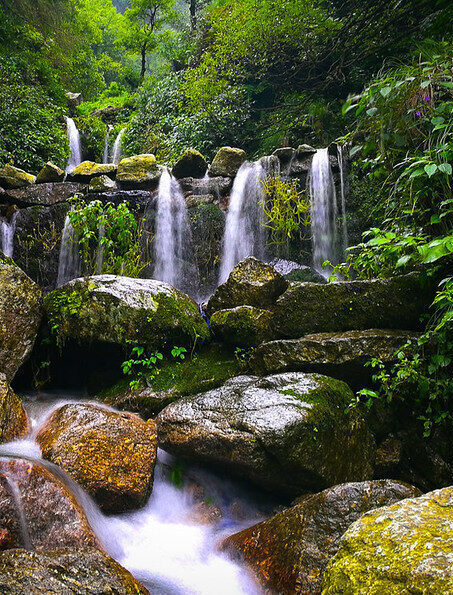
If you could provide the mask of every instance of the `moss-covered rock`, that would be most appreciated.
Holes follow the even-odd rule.
[[[146,423],[133,413],[119,413],[99,406],[88,404],[64,405],[54,412],[37,435],[37,441],[41,448],[44,458],[60,466],[68,473],[94,497],[105,512],[116,512],[136,508],[144,505],[151,494],[157,447],[154,421],[150,420]]]
[[[7,190],[4,196],[6,200],[17,205],[26,207],[36,205],[49,206],[64,202],[77,193],[84,193],[86,188],[83,184],[79,184],[74,182],[50,182],[37,184],[19,189]]]
[[[73,169],[68,175],[68,180],[81,183],[89,183],[93,178],[105,175],[114,180],[117,174],[117,166],[114,164],[102,164],[89,161],[84,161]]]
[[[36,552],[18,549],[0,553],[0,592],[10,595],[28,595],[42,593],[90,595],[100,594],[143,595],[148,595],[148,591],[124,568],[111,558],[96,548],[65,548],[41,552]]]
[[[363,480],[371,477],[374,452],[374,441],[358,410],[348,411],[347,406],[354,394],[345,383],[324,376],[296,373],[288,373],[259,379],[251,376],[242,376],[229,380],[220,388],[190,397],[185,397],[165,408],[156,419],[159,445],[166,450],[189,460],[217,465],[272,491],[299,496],[303,491],[321,489],[345,481]]]
[[[31,549],[44,550],[64,547],[98,546],[98,541],[81,506],[66,485],[42,466],[27,460],[1,458],[0,463],[0,525],[9,531],[11,547],[26,547]],[[24,517],[24,527],[18,517],[17,502],[13,492],[16,488],[20,499]]]
[[[192,149],[188,149],[175,163],[172,169],[173,176],[178,179],[191,177],[194,178],[202,178],[205,174],[208,168],[208,164],[202,154],[196,150]]]
[[[313,333],[335,332],[353,330],[362,330],[371,328],[417,330],[421,328],[420,318],[426,313],[434,295],[434,284],[421,278],[420,273],[412,273],[407,275],[385,279],[366,281],[337,282],[324,285],[313,283],[293,284],[277,301],[273,323],[274,330],[279,337],[296,338]]]
[[[210,167],[209,174],[212,177],[220,176],[225,177],[234,177],[243,163],[245,162],[247,157],[245,151],[236,148],[226,147],[222,147],[217,153]]]
[[[151,154],[143,154],[127,158],[121,160],[118,166],[117,181],[122,188],[129,189],[139,188],[140,189],[156,189],[163,169],[157,164],[155,156]]]
[[[28,173],[23,170],[8,164],[2,168],[0,168],[0,186],[9,189],[21,188],[22,187],[29,186],[35,183],[36,177]]]
[[[36,184],[48,183],[57,182],[62,182],[65,176],[65,172],[62,169],[50,162],[47,162],[43,167],[38,174],[36,178]]]
[[[453,488],[445,488],[424,495],[418,498],[407,499],[391,506],[371,511],[365,514],[349,528],[341,539],[338,552],[331,560],[325,574],[323,595],[342,594],[376,594],[397,595],[413,593],[419,593],[435,595],[442,593],[453,593]]]
[[[102,275],[72,281],[47,295],[44,302],[50,326],[61,342],[70,339],[83,343],[99,341],[129,347],[130,343],[147,346],[149,348],[161,348],[167,343],[171,345],[189,345],[197,338],[201,340],[209,338],[209,329],[200,314],[197,305],[186,295],[167,284],[156,280],[134,279],[109,275]]]
[[[199,204],[189,208],[189,215],[192,231],[193,244],[196,261],[198,265],[201,286],[203,291],[208,295],[212,294],[216,288],[218,283],[218,267],[220,260],[222,242],[225,226],[225,214],[217,205],[211,204]],[[191,202],[192,196],[187,201],[188,207]]]
[[[409,485],[387,480],[370,481],[342,484],[313,495],[300,498],[294,506],[262,522],[225,539],[222,545],[223,550],[241,558],[253,569],[263,586],[275,592],[286,594],[301,593],[314,595],[321,593],[322,577],[329,560],[337,551],[340,539],[346,529],[364,513],[372,509],[393,504],[403,499],[421,495],[420,491]]]
[[[272,310],[278,297],[286,290],[289,284],[273,267],[264,263],[253,257],[247,257],[237,264],[231,272],[227,281],[219,286],[209,301],[207,307],[208,314],[212,315],[215,311],[234,308],[238,306],[247,305],[259,308]]]
[[[225,381],[239,374],[241,370],[241,365],[231,353],[216,345],[212,345],[192,357],[188,356],[182,361],[165,361],[157,374],[153,373],[146,376],[149,386],[135,390],[130,389],[129,380],[124,379],[97,395],[97,399],[117,408],[139,413],[146,419],[156,415],[169,404],[184,396],[197,393],[221,386]]]
[[[31,353],[40,323],[42,315],[42,293],[38,286],[20,269],[16,266],[0,262],[0,371],[4,373],[9,382],[13,379],[18,369]]]
[[[97,176],[91,179],[89,186],[89,192],[110,192],[116,189],[116,182],[106,175],[100,175],[102,176]]]
[[[27,433],[29,428],[27,416],[21,403],[7,382],[4,374],[0,373],[0,443],[4,443],[24,437]]]
[[[212,331],[216,337],[228,344],[246,347],[256,346],[263,342],[272,340],[273,334],[271,327],[272,312],[250,306],[239,306],[235,308],[216,311],[212,316],[210,322]]]

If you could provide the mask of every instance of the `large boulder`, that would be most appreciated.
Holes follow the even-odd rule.
[[[445,488],[424,495],[418,498],[410,498],[393,505],[368,512],[348,528],[340,542],[338,551],[329,564],[325,573],[323,594],[328,595],[351,593],[371,593],[393,595],[404,593],[420,593],[436,595],[442,593],[453,593],[453,488]]]
[[[65,171],[52,163],[48,161],[43,167],[38,174],[36,178],[36,184],[48,183],[57,182],[63,182],[65,175]]]
[[[416,330],[421,328],[420,319],[427,311],[433,297],[433,283],[422,282],[418,273],[412,273],[407,275],[385,279],[366,281],[336,282],[323,285],[315,283],[302,283],[292,285],[277,301],[273,323],[274,329],[279,337],[296,338],[313,333],[335,332],[376,328],[383,329],[393,329]]]
[[[115,179],[117,172],[117,166],[114,164],[101,164],[90,161],[84,161],[73,169],[72,171],[68,173],[68,179],[74,182],[89,183],[94,178],[100,176],[105,175],[113,179]]]
[[[90,182],[89,187],[89,192],[96,192],[94,193],[103,192],[111,192],[116,189],[116,182],[106,175],[102,175],[93,178]]]
[[[201,153],[193,149],[188,149],[175,163],[172,169],[173,176],[178,179],[191,177],[196,178],[203,178],[208,168],[208,165],[205,159]]]
[[[72,281],[47,295],[44,302],[50,324],[58,336],[61,343],[70,338],[81,343],[98,341],[128,347],[131,342],[151,348],[162,348],[163,344],[190,344],[195,338],[206,339],[209,335],[209,331],[195,303],[186,295],[167,284],[156,280],[134,279],[109,275],[101,275]]]
[[[231,272],[227,281],[219,286],[208,302],[207,311],[209,315],[218,310],[230,309],[239,306],[247,305],[272,310],[278,297],[286,290],[289,284],[273,267],[264,263],[253,257],[247,257],[238,263]]]
[[[21,459],[9,459],[0,458],[0,526],[8,530],[10,537],[10,547],[23,547],[33,549],[44,550],[62,547],[78,547],[99,545],[97,539],[82,508],[70,490],[56,476],[40,465]]]
[[[362,379],[365,374],[364,364],[372,358],[378,358],[385,362],[391,362],[396,360],[395,352],[410,340],[416,342],[418,334],[408,331],[371,329],[362,331],[349,331],[341,333],[322,333],[310,335],[297,339],[272,341],[261,345],[254,350],[248,364],[255,373],[263,375],[286,371],[301,371],[316,370],[344,380]]]
[[[211,177],[215,177],[219,176],[224,177],[234,177],[243,163],[245,162],[247,157],[245,151],[236,148],[226,147],[222,147],[217,153],[210,167],[209,174]]]
[[[298,496],[305,491],[322,489],[341,482],[365,480],[371,476],[374,453],[374,441],[358,411],[348,411],[347,407],[354,395],[345,383],[324,376],[298,373],[288,373],[260,379],[252,376],[241,376],[230,380],[221,387],[195,396],[183,398],[165,408],[156,419],[159,445],[167,451],[192,461],[216,464],[269,490]]]
[[[320,273],[310,266],[302,265],[296,262],[279,258],[276,258],[268,263],[273,266],[277,272],[283,275],[288,281],[297,282],[302,282],[327,283],[327,281]]]
[[[118,166],[117,181],[121,188],[130,189],[138,188],[139,189],[156,189],[163,169],[157,164],[155,156],[151,154],[143,154],[127,158],[121,160]]]
[[[36,595],[41,593],[91,595],[113,594],[124,595],[147,595],[148,591],[124,568],[111,558],[95,548],[65,548],[42,552],[36,552],[18,549],[0,553],[0,591],[5,594],[12,595]]]
[[[42,294],[39,288],[24,272],[14,265],[3,263],[0,258],[0,371],[4,373],[9,382],[13,379],[18,369],[31,353],[40,323],[42,314]]]
[[[29,428],[27,416],[21,403],[7,382],[4,374],[0,373],[0,443],[9,442],[24,437],[27,433]]]
[[[42,183],[18,189],[7,190],[4,196],[8,201],[18,205],[27,207],[32,205],[49,206],[64,202],[78,193],[84,193],[86,187],[82,184],[65,182],[47,183]]]
[[[275,592],[288,594],[301,593],[314,595],[321,593],[323,573],[331,557],[337,552],[340,539],[346,529],[364,513],[372,509],[393,504],[403,499],[421,495],[420,491],[409,485],[387,480],[370,481],[342,484],[313,495],[306,496],[297,501],[296,505],[260,523],[231,536],[224,540],[222,549],[244,560],[254,570],[263,586]]]
[[[0,184],[3,188],[10,189],[19,188],[31,185],[35,183],[36,177],[28,173],[23,170],[8,164],[2,168],[0,168]]]
[[[273,332],[271,329],[272,312],[250,306],[240,306],[230,309],[215,311],[211,318],[210,323],[214,336],[224,342],[232,345],[245,347],[256,346],[265,341],[270,341],[273,337]]]
[[[157,446],[154,421],[145,422],[135,414],[116,412],[97,405],[85,404],[69,404],[55,411],[38,433],[37,440],[44,458],[61,467],[91,494],[105,512],[116,512],[139,507],[145,504],[152,490],[153,477],[156,460]]]

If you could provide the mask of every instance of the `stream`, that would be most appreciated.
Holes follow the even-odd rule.
[[[275,502],[266,501],[239,485],[197,467],[183,466],[165,451],[159,450],[152,495],[144,508],[131,512],[108,516],[103,514],[91,497],[61,469],[41,458],[41,451],[34,437],[54,410],[70,402],[90,402],[81,394],[56,393],[22,394],[22,400],[31,422],[31,429],[27,438],[0,445],[0,458],[16,457],[29,459],[45,467],[66,484],[85,511],[90,524],[107,553],[125,567],[154,595],[183,595],[241,594],[254,595],[263,593],[246,568],[219,553],[217,547],[221,539],[256,523],[272,513]],[[24,537],[34,529],[23,520]],[[18,514],[22,504],[17,500]]]

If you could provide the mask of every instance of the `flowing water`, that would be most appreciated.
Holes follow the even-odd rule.
[[[105,516],[90,497],[64,471],[52,464],[42,460],[39,447],[35,440],[37,433],[54,410],[73,400],[59,398],[54,395],[41,395],[24,398],[32,428],[27,438],[0,446],[0,458],[23,458],[44,466],[69,488],[83,508],[91,525],[107,552],[126,568],[155,595],[240,595],[257,595],[263,592],[252,579],[247,570],[218,552],[217,545],[222,538],[262,520],[264,508],[257,507],[250,496],[244,489],[199,469],[187,467],[182,470],[183,480],[178,488],[171,480],[171,468],[176,462],[166,453],[159,450],[152,494],[146,506],[138,511],[110,516]],[[28,525],[21,505],[20,494],[15,493],[17,515],[22,514],[24,540],[33,536],[33,526]],[[208,521],[199,515],[199,505],[213,502],[219,513]],[[8,478],[13,493],[15,478]],[[269,506],[264,514],[271,514]]]
[[[124,128],[123,128],[116,137],[113,148],[112,161],[115,165],[118,165],[120,161],[122,152],[122,139],[126,129]]]
[[[198,275],[193,250],[191,229],[185,200],[180,186],[177,180],[165,168],[160,179],[158,191],[156,220],[154,244],[154,278],[168,283],[184,291],[193,297],[197,297],[198,289]]]
[[[111,126],[108,126],[106,133],[104,145],[103,158],[102,164],[103,163],[105,164],[110,163],[109,158],[109,149],[110,135],[112,128]]]
[[[263,206],[265,199],[265,194],[262,182],[266,176],[266,171],[260,162],[252,163],[247,162],[242,165],[237,174],[232,188],[223,241],[223,246],[220,269],[219,282],[224,283],[227,279],[231,271],[238,262],[248,256],[254,256],[260,259],[264,258],[266,238],[266,229],[264,225],[264,215]]]
[[[66,169],[67,173],[71,171],[82,162],[82,154],[80,136],[79,132],[73,119],[66,116],[67,126],[67,135],[69,143],[70,150],[70,154],[68,162]]]
[[[12,258],[14,250],[14,237],[16,224],[16,220],[19,213],[19,211],[15,211],[9,221],[5,218],[0,220],[0,229],[1,249],[5,256]]]
[[[69,215],[67,215],[65,221],[61,242],[58,267],[57,286],[59,287],[67,282],[80,276],[81,268],[78,243],[76,234],[70,222]]]

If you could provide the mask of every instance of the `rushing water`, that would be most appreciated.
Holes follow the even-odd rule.
[[[122,150],[122,139],[126,129],[124,128],[123,128],[116,137],[113,148],[112,161],[114,164],[118,165],[121,158]]]
[[[165,168],[160,179],[158,191],[156,220],[154,244],[154,278],[168,283],[194,297],[198,291],[198,279],[197,268],[194,260],[191,229],[185,200],[180,186],[177,180]]]
[[[79,252],[79,247],[76,234],[70,222],[69,215],[66,215],[65,222],[61,242],[59,258],[57,285],[59,287],[67,282],[80,276],[81,266]]]
[[[254,595],[262,592],[245,569],[218,552],[217,545],[220,539],[255,523],[263,518],[262,513],[241,488],[200,470],[189,468],[183,469],[183,481],[180,487],[171,482],[169,470],[174,463],[174,459],[164,452],[159,450],[152,495],[146,506],[138,511],[106,517],[90,497],[63,470],[43,460],[35,436],[53,411],[70,401],[66,399],[59,399],[52,395],[42,395],[32,401],[24,400],[32,425],[29,437],[0,446],[0,457],[14,457],[25,458],[44,466],[66,484],[83,508],[91,525],[107,552],[126,568],[155,595],[230,595],[243,594]],[[204,505],[208,502],[213,502],[220,513],[208,522],[198,514],[200,504]],[[33,530],[24,515],[22,519],[24,536],[30,541]],[[15,499],[18,515],[21,509],[20,494],[16,491]],[[13,484],[16,478],[12,477],[8,480]]]
[[[67,135],[69,143],[70,150],[70,154],[66,170],[68,172],[72,171],[74,168],[82,162],[82,154],[80,136],[79,132],[73,119],[66,116],[67,126]]]
[[[16,219],[20,211],[15,211],[9,221],[5,218],[0,220],[0,229],[1,249],[5,256],[12,258],[14,250],[14,238],[16,223]]]
[[[265,250],[266,230],[264,226],[264,217],[263,204],[265,200],[265,194],[262,182],[267,174],[261,162],[251,163],[246,162],[242,165],[237,174],[232,188],[223,241],[223,245],[220,269],[219,282],[222,283],[226,281],[231,271],[238,262],[248,256],[254,256],[263,260]]]

